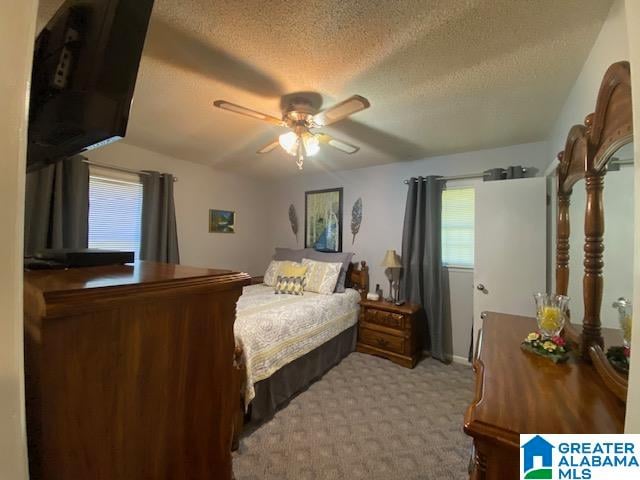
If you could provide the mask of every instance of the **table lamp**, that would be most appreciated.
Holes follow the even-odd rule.
[[[402,265],[399,260],[398,256],[395,250],[387,250],[384,258],[380,266],[384,267],[389,270],[388,278],[390,287],[389,296],[386,301],[392,302],[394,301],[393,296],[392,286],[393,280],[393,269],[401,269]]]

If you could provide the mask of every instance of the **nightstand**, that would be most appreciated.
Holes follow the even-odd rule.
[[[417,338],[417,317],[422,308],[420,305],[406,303],[398,307],[392,303],[381,301],[362,300],[358,332],[358,341],[356,351],[381,356],[408,368],[413,368],[419,359],[419,354]]]

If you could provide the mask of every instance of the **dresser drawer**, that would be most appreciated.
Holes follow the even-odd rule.
[[[365,328],[360,328],[360,337],[359,341],[364,344],[392,352],[403,354],[404,350],[405,338],[387,334]]]
[[[400,329],[404,329],[404,315],[385,311],[368,308],[364,312],[364,321],[367,322],[393,328]]]

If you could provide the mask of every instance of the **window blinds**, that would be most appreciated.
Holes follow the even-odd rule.
[[[135,174],[127,177],[120,174],[116,177],[109,177],[105,175],[91,174],[89,189],[89,248],[95,248],[134,251],[136,260],[139,259],[141,227],[142,195],[142,186]]]
[[[444,265],[472,268],[474,264],[474,205],[475,191],[471,186],[464,188],[455,188],[443,190],[442,197],[442,221],[441,225],[442,231],[442,261]]]

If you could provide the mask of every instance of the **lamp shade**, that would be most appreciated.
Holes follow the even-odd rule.
[[[403,266],[400,262],[397,254],[395,250],[387,250],[384,258],[380,266],[388,268],[400,268]]]

